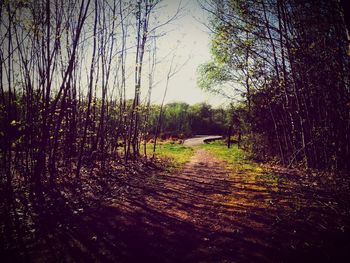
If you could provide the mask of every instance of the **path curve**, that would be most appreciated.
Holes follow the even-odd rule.
[[[200,145],[205,143],[206,141],[211,140],[217,140],[222,139],[222,136],[216,135],[211,136],[203,135],[199,135],[192,138],[186,139],[183,144],[185,145],[183,146],[188,146],[190,147]]]

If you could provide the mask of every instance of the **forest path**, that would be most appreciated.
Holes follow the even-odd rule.
[[[331,250],[350,242],[347,233],[336,228],[335,220],[347,220],[347,214],[341,214],[337,208],[331,209],[333,198],[329,193],[317,188],[303,187],[299,182],[295,181],[296,175],[291,175],[292,180],[285,174],[273,176],[258,176],[248,171],[230,171],[225,163],[217,159],[206,150],[197,149],[191,159],[182,169],[169,173],[137,174],[122,178],[117,187],[118,193],[111,196],[98,209],[84,211],[81,222],[75,224],[74,231],[62,237],[65,243],[71,245],[64,251],[71,251],[67,261],[124,262],[305,262],[309,259],[320,262],[327,261],[338,262],[342,255],[337,252],[331,258],[327,258]],[[328,202],[326,206],[319,203]]]
[[[186,146],[190,147],[197,146],[203,144],[207,141],[212,140],[217,140],[222,139],[222,136],[218,135],[213,135],[209,136],[205,135],[198,135],[192,138],[186,139],[183,144]]]

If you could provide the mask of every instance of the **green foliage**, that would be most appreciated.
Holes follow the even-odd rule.
[[[240,105],[241,112],[233,111],[233,118],[244,135],[243,146],[260,159],[279,159],[283,165],[301,163],[308,167],[324,169],[349,168],[350,148],[349,133],[349,108],[347,104],[349,100],[350,62],[347,55],[346,28],[341,18],[344,12],[335,1],[320,0],[316,5],[313,1],[258,1],[248,0],[218,1],[210,0],[207,6],[212,15],[211,28],[213,32],[211,49],[212,61],[199,67],[200,76],[198,82],[200,88],[229,97],[232,91],[235,99],[240,98],[246,105]],[[226,89],[230,83],[233,89]]]
[[[221,89],[220,85],[222,85],[226,82],[230,81],[230,77],[229,72],[226,67],[223,66],[214,62],[208,62],[208,63],[201,65],[198,69],[199,74],[199,78],[197,81],[199,87],[204,90],[207,91],[214,93],[218,93],[220,94]]]
[[[165,105],[164,108],[162,118],[162,129],[161,133],[163,138],[176,137],[188,137],[197,134],[222,134],[226,131],[229,118],[228,117],[228,110],[224,108],[214,108],[210,105],[206,103],[200,103],[192,105],[181,102],[174,102]],[[151,123],[149,132],[154,135],[154,129],[157,118],[151,118],[150,123]],[[158,115],[159,111],[155,108],[155,112],[151,112],[151,116]]]

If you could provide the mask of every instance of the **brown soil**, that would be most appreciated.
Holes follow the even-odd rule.
[[[29,254],[29,258],[46,261],[87,262],[317,262],[344,262],[346,256],[350,260],[349,215],[348,197],[330,187],[326,189],[313,182],[306,181],[300,175],[280,173],[277,184],[265,180],[246,180],[245,174],[230,174],[225,165],[204,150],[198,150],[187,165],[180,171],[170,174],[153,172],[120,178],[118,189],[96,208],[85,209],[66,223],[61,223],[56,226],[51,238],[40,244],[42,248],[39,252]]]

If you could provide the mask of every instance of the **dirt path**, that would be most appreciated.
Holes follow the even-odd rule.
[[[347,229],[338,229],[335,220],[346,220],[347,214],[340,214],[337,208],[331,209],[324,206],[319,207],[319,202],[333,202],[333,196],[322,190],[303,188],[294,179],[269,181],[265,179],[251,178],[246,174],[231,174],[224,164],[204,150],[197,150],[192,158],[181,171],[171,174],[151,174],[124,178],[119,184],[124,187],[97,210],[85,211],[70,232],[61,236],[62,242],[66,247],[58,247],[55,251],[63,251],[67,261],[106,262],[308,262],[325,261],[338,262],[343,252],[350,243]],[[63,254],[57,254],[56,258],[61,258]]]
[[[185,140],[183,144],[186,146],[191,147],[200,145],[205,143],[205,141],[210,140],[217,140],[222,138],[222,136],[212,136],[198,135],[198,136],[191,138]]]

